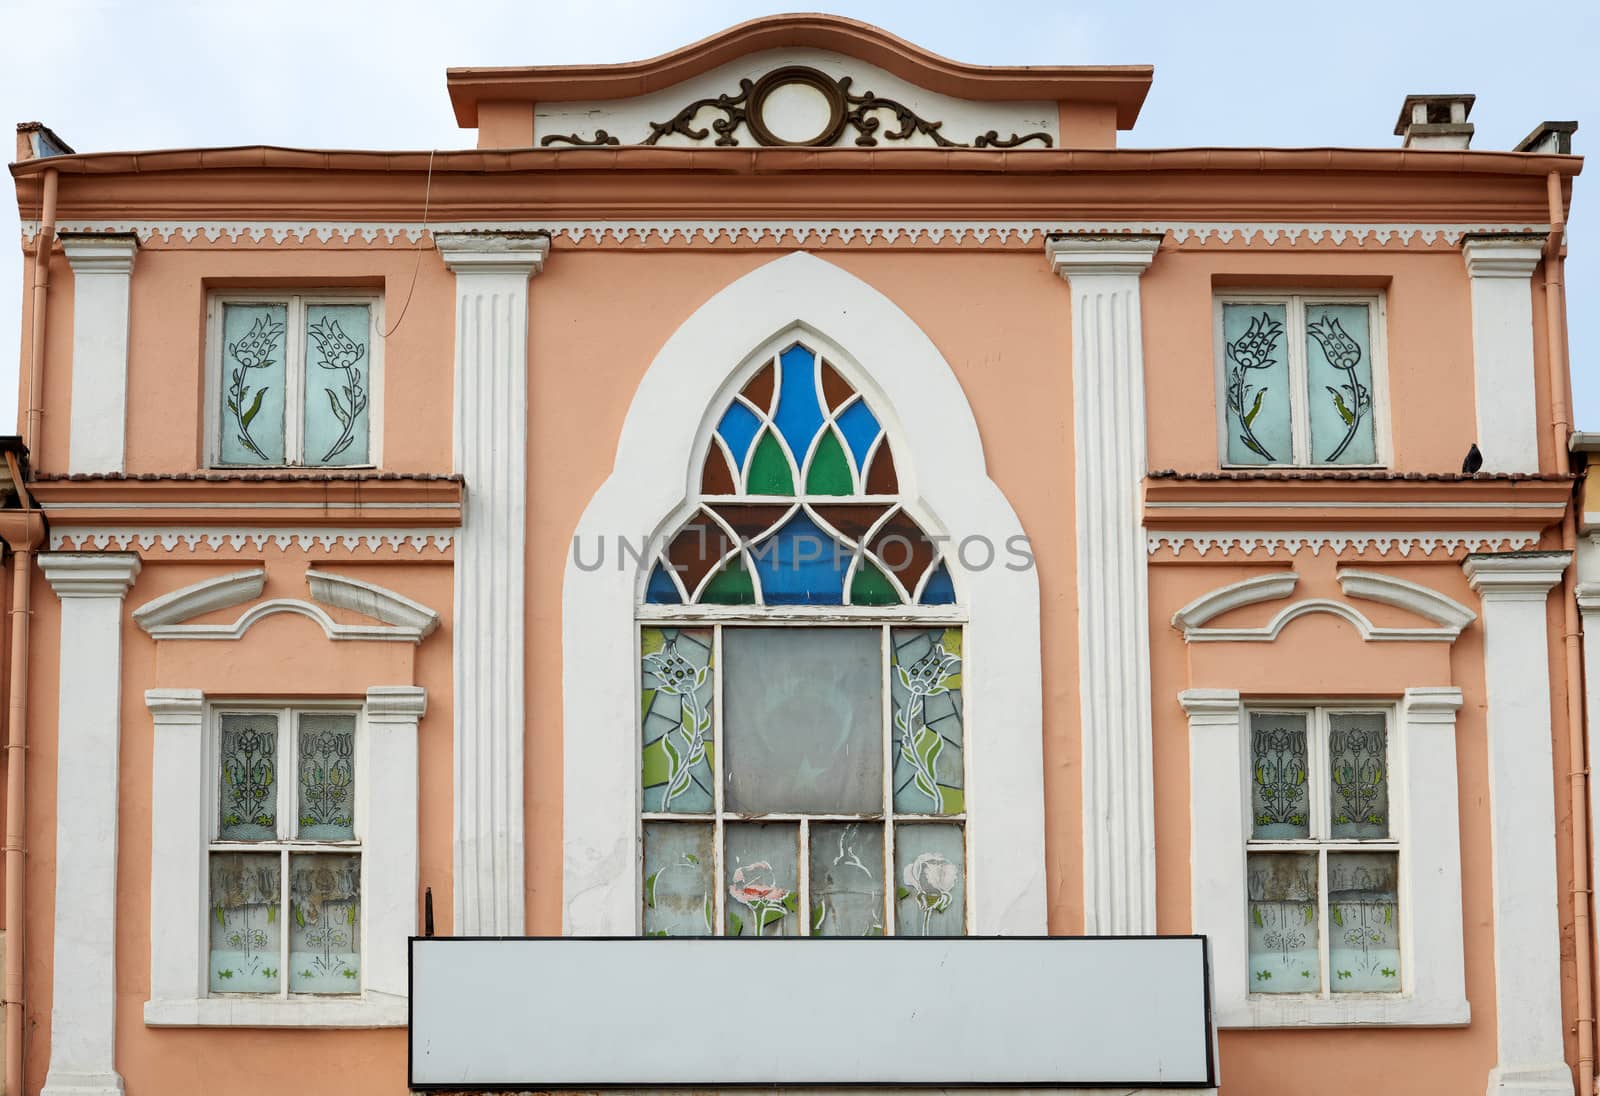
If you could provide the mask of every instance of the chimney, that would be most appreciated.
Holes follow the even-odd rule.
[[[47,126],[37,121],[17,123],[16,162],[45,157],[74,154],[74,150]]]
[[[1476,98],[1470,94],[1431,94],[1406,96],[1394,133],[1404,138],[1403,147],[1429,149],[1468,149],[1475,127],[1467,120]]]
[[[1531,133],[1515,146],[1514,151],[1531,153],[1568,155],[1572,154],[1572,134],[1578,130],[1577,121],[1543,121]]]

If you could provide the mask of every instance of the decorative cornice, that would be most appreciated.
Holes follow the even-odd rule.
[[[258,598],[264,589],[265,569],[255,568],[208,579],[162,595],[135,609],[131,615],[137,624],[147,632],[158,627],[177,624],[209,612],[238,605]]]
[[[1346,597],[1370,600],[1401,608],[1434,622],[1435,628],[1402,628],[1378,626],[1356,608],[1332,600],[1318,598],[1306,599],[1286,607],[1263,627],[1204,627],[1213,618],[1247,605],[1290,597],[1299,577],[1292,571],[1259,576],[1223,586],[1192,601],[1173,615],[1172,622],[1190,642],[1238,641],[1273,642],[1290,621],[1310,613],[1328,613],[1345,619],[1355,626],[1365,641],[1413,640],[1454,640],[1477,616],[1470,609],[1426,587],[1382,573],[1344,570],[1336,576]]]
[[[448,269],[454,273],[504,273],[530,276],[541,272],[550,248],[549,234],[537,231],[518,231],[468,230],[456,232],[434,231],[433,236],[435,246]]]
[[[131,274],[138,247],[137,235],[131,232],[111,234],[88,234],[61,232],[58,237],[70,266],[76,276],[88,274]]]
[[[369,724],[380,725],[402,724],[413,725],[427,712],[427,690],[419,686],[373,686],[368,689],[366,695],[366,713]]]
[[[137,553],[60,553],[52,551],[38,555],[39,567],[59,598],[123,598],[141,570],[141,564]]]
[[[426,634],[418,628],[389,625],[344,624],[336,621],[317,605],[300,599],[278,598],[259,602],[230,624],[173,624],[154,626],[145,629],[152,638],[158,640],[239,640],[259,621],[273,615],[287,613],[303,616],[317,623],[328,639],[336,641],[368,640],[419,643]]]
[[[341,547],[353,553],[363,548],[374,554],[386,549],[398,555],[404,548],[421,556],[430,550],[442,555],[450,552],[455,540],[455,532],[382,529],[196,527],[89,527],[51,530],[50,549],[104,550],[114,546],[124,552],[135,547],[146,554],[158,547],[170,553],[182,547],[189,551],[242,552],[249,546],[259,553],[270,543],[285,552],[293,545],[305,553],[317,548],[325,552]]]
[[[1240,691],[1232,689],[1200,688],[1184,690],[1178,694],[1178,701],[1187,714],[1191,728],[1201,726],[1238,727],[1242,706]]]
[[[1337,555],[1351,549],[1357,552],[1375,551],[1386,556],[1394,552],[1405,558],[1415,553],[1429,557],[1442,548],[1448,557],[1463,552],[1525,549],[1538,542],[1538,532],[1444,530],[1413,532],[1329,530],[1317,531],[1175,531],[1161,530],[1147,533],[1147,549],[1152,556],[1165,547],[1178,556],[1186,547],[1203,557],[1215,548],[1225,557],[1236,549],[1245,556],[1262,549],[1271,557],[1281,549],[1291,555],[1307,548],[1315,555],[1330,547]]]
[[[1468,555],[1462,565],[1470,586],[1484,600],[1529,600],[1544,601],[1550,591],[1561,579],[1572,558],[1572,552],[1518,552]]]
[[[306,577],[313,599],[324,604],[345,609],[378,619],[390,625],[416,632],[419,639],[431,634],[438,626],[440,618],[437,612],[392,590],[354,578],[313,569],[306,572]]]
[[[1466,606],[1428,587],[1387,574],[1346,569],[1339,572],[1337,578],[1342,590],[1347,597],[1369,600],[1403,609],[1433,621],[1444,629],[1452,629],[1456,635],[1477,618],[1477,614]]]
[[[1053,272],[1068,280],[1077,275],[1110,275],[1139,276],[1149,267],[1164,237],[1160,234],[1115,234],[1053,236],[1046,238],[1045,251]]]
[[[1474,233],[1464,237],[1462,249],[1470,277],[1480,278],[1528,279],[1542,257],[1547,233],[1510,233],[1504,234]]]
[[[1455,725],[1457,712],[1463,705],[1463,692],[1460,687],[1450,686],[1408,688],[1404,691],[1402,704],[1404,720],[1408,723],[1429,723]]]
[[[150,689],[145,692],[145,703],[157,726],[190,727],[198,731],[201,727],[204,708],[204,693],[197,689]]]
[[[1577,603],[1581,613],[1600,612],[1600,583],[1580,583],[1575,590]]]
[[[1297,584],[1299,576],[1294,570],[1253,577],[1221,587],[1198,597],[1177,611],[1170,620],[1173,626],[1186,632],[1198,628],[1217,616],[1237,608],[1270,600],[1289,598]]]

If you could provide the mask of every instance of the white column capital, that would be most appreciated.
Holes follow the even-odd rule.
[[[1473,278],[1529,279],[1542,257],[1546,238],[1545,234],[1520,234],[1496,234],[1468,235],[1463,239],[1462,249],[1469,275]]]
[[[101,553],[51,552],[38,555],[39,566],[59,598],[123,598],[141,569],[140,557],[134,553]]]
[[[150,689],[145,692],[145,702],[156,726],[187,726],[198,730],[203,722],[204,696],[202,691],[195,689]]]
[[[1485,603],[1493,601],[1544,601],[1551,589],[1559,582],[1572,557],[1571,552],[1516,552],[1493,554],[1469,554],[1462,564],[1471,587]]]
[[[1105,234],[1046,238],[1045,251],[1054,272],[1069,280],[1075,275],[1122,276],[1138,277],[1149,267],[1163,239],[1163,235]]]
[[[137,236],[132,233],[98,234],[58,233],[65,255],[75,275],[92,274],[108,274],[127,275],[131,273],[138,248]]]
[[[1455,725],[1456,714],[1463,705],[1463,692],[1458,686],[1443,687],[1419,687],[1406,689],[1403,695],[1403,716],[1408,723],[1430,723]]]
[[[1580,613],[1585,614],[1596,612],[1600,612],[1600,582],[1585,582],[1578,585],[1576,589],[1576,598]]]
[[[376,725],[415,724],[425,714],[427,705],[426,689],[419,686],[373,686],[366,691],[366,707],[368,723]]]
[[[545,233],[525,232],[440,232],[434,234],[435,246],[448,269],[457,274],[509,274],[531,276],[541,272],[550,248],[549,236]]]
[[[1237,689],[1187,689],[1178,694],[1180,704],[1188,715],[1191,728],[1208,725],[1237,726],[1242,707],[1241,694]]]

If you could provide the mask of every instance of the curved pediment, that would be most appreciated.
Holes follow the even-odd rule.
[[[1333,615],[1353,625],[1364,641],[1424,640],[1453,642],[1477,616],[1471,609],[1425,586],[1378,572],[1344,569],[1336,576],[1345,597],[1377,602],[1406,610],[1431,622],[1429,627],[1400,627],[1377,625],[1356,606],[1328,598],[1305,598],[1286,606],[1263,625],[1234,627],[1211,625],[1211,621],[1241,607],[1291,597],[1299,578],[1293,570],[1257,576],[1214,589],[1185,605],[1171,619],[1189,642],[1274,642],[1289,623],[1300,617],[1319,613]]]
[[[265,569],[255,568],[200,581],[153,599],[132,612],[135,622],[154,639],[241,639],[255,623],[269,616],[287,612],[314,620],[330,640],[367,640],[419,642],[438,627],[439,613],[384,587],[329,572],[308,569],[306,576],[313,600],[274,598],[253,605],[231,623],[190,623],[195,617],[257,599],[265,587]],[[315,602],[352,611],[379,620],[380,624],[347,624],[335,620]]]

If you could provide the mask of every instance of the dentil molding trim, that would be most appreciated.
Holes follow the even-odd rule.
[[[1165,548],[1177,556],[1186,548],[1203,557],[1215,547],[1223,557],[1236,549],[1245,556],[1261,549],[1271,556],[1282,550],[1291,555],[1308,548],[1314,556],[1329,547],[1338,555],[1350,549],[1359,552],[1375,551],[1386,556],[1393,552],[1405,558],[1414,553],[1429,557],[1442,548],[1448,558],[1467,553],[1522,550],[1537,544],[1538,532],[1479,531],[1367,532],[1341,531],[1164,531],[1147,533],[1147,551],[1153,556]]]
[[[154,528],[118,527],[75,527],[51,531],[50,544],[51,550],[131,550],[135,546],[146,554],[158,547],[170,553],[181,548],[191,552],[243,552],[248,545],[261,552],[269,543],[286,552],[292,544],[307,553],[315,547],[328,552],[339,546],[352,552],[364,548],[375,555],[385,548],[396,554],[407,548],[416,554],[449,555],[457,537],[454,531],[420,531],[412,529],[336,528],[171,527]]]

